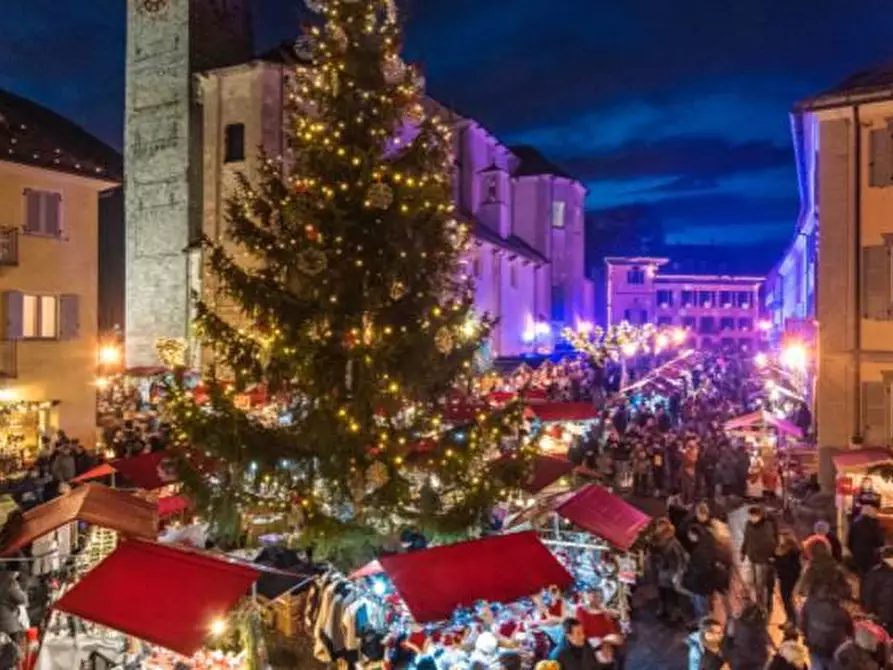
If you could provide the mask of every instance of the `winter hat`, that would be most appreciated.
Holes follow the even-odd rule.
[[[803,544],[803,553],[807,560],[811,560],[813,551],[817,544],[822,544],[830,555],[831,547],[829,540],[823,535],[814,534],[806,539]]]

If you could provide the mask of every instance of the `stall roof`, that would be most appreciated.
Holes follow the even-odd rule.
[[[738,430],[752,427],[762,423],[771,426],[780,432],[793,437],[803,438],[802,430],[789,421],[782,419],[762,410],[759,410],[728,421],[724,424],[725,429],[730,430]]]
[[[23,515],[23,523],[18,531],[0,551],[0,555],[9,555],[30,544],[35,540],[72,521],[81,521],[117,531],[126,536],[142,538],[154,538],[157,532],[156,504],[140,499],[126,492],[113,489],[94,483],[89,483],[66,494],[32,509]]]
[[[560,502],[556,510],[559,515],[587,531],[603,539],[616,548],[626,552],[630,549],[651,521],[651,517],[600,486],[592,484],[585,487]]]
[[[563,477],[569,474],[574,470],[574,466],[567,458],[552,456],[537,456],[533,463],[533,470],[528,480],[522,484],[522,489],[529,493],[538,493]]]
[[[226,616],[245,594],[261,572],[245,564],[206,554],[143,541],[129,541],[122,544],[109,556],[87,574],[55,603],[54,608],[122,632],[190,657],[204,645],[214,621]]]
[[[555,403],[545,402],[547,403],[529,405],[526,412],[543,422],[576,422],[593,420],[599,417],[598,411],[590,402],[573,402]]]
[[[507,603],[532,595],[553,584],[563,588],[573,584],[573,578],[542,543],[534,532],[524,532],[480,539],[414,552],[383,557],[379,560],[417,622],[426,623],[448,619],[458,607],[469,606],[480,600]]]
[[[72,479],[70,483],[80,483],[113,475],[117,473],[117,470],[111,465],[107,463],[103,463]]]
[[[117,472],[138,488],[146,490],[154,490],[176,482],[178,477],[166,467],[165,460],[171,456],[163,451],[159,451],[115,460],[111,464]]]
[[[838,453],[833,456],[833,462],[837,471],[848,471],[865,469],[893,461],[893,452],[884,448],[870,447],[856,450],[845,451]]]

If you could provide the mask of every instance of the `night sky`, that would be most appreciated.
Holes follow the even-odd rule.
[[[589,189],[588,207],[592,219],[630,221],[639,231],[660,230],[666,242],[689,244],[775,242],[780,248],[791,233],[797,212],[797,195],[787,112],[794,101],[835,84],[852,73],[893,59],[893,4],[886,0],[507,0],[415,0],[407,40],[407,58],[425,63],[430,95],[480,121],[505,143],[531,143],[584,181]],[[123,0],[1,0],[0,86],[56,109],[119,149],[122,143],[125,17]],[[295,35],[300,18],[300,0],[257,0],[258,46],[269,46]]]

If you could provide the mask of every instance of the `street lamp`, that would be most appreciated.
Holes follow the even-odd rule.
[[[121,360],[121,350],[117,345],[103,345],[99,351],[99,361],[101,365],[108,366],[117,365]]]
[[[804,372],[808,365],[808,353],[805,346],[800,343],[791,343],[784,347],[781,353],[780,360],[784,366],[794,371],[800,372]]]
[[[684,343],[687,339],[688,335],[687,331],[683,328],[676,328],[673,332],[673,340],[676,345],[680,345]]]

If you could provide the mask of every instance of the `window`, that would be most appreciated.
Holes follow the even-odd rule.
[[[673,290],[658,290],[656,293],[656,300],[659,307],[664,308],[668,308],[673,306],[674,299]]]
[[[749,318],[739,318],[738,321],[738,329],[742,331],[753,331],[753,319]]]
[[[888,187],[893,185],[893,142],[890,126],[870,131],[869,142],[869,186],[874,187]]]
[[[700,291],[698,297],[700,307],[709,307],[713,304],[715,297],[714,292],[710,291]]]
[[[647,310],[639,309],[626,309],[624,312],[624,320],[633,325],[645,325],[648,321],[648,315]]]
[[[565,226],[565,215],[566,203],[562,201],[552,202],[552,227],[558,229],[563,229]]]
[[[57,237],[61,236],[61,194],[53,192],[30,189],[26,189],[24,193],[25,197],[25,220],[23,228],[26,234],[43,235]]]
[[[480,278],[482,274],[482,262],[479,254],[475,253],[473,256],[472,267],[472,273],[475,278]]]
[[[518,283],[517,264],[518,263],[510,262],[510,273],[509,271],[510,286],[513,288],[517,288]]]
[[[58,334],[58,305],[56,296],[23,295],[22,326],[22,337],[27,338],[55,338]]]
[[[494,203],[499,201],[498,194],[498,184],[496,176],[492,176],[486,179],[486,198],[485,202]]]
[[[720,320],[720,330],[733,330],[735,327],[735,319],[730,317],[722,317]]]
[[[639,285],[645,283],[645,271],[638,267],[634,267],[627,271],[627,284],[634,284]]]
[[[682,327],[688,330],[693,330],[696,325],[696,317],[682,317]]]
[[[732,307],[734,303],[734,296],[732,292],[728,291],[721,291],[719,294],[719,303],[721,307],[727,308]]]
[[[693,307],[695,300],[695,292],[690,290],[683,290],[681,293],[681,303],[683,308]]]
[[[657,326],[668,326],[673,324],[673,318],[669,316],[660,316],[657,320]]]
[[[746,291],[738,291],[737,294],[737,306],[744,309],[748,309],[752,306],[751,302],[752,296],[750,292]]]
[[[225,127],[225,149],[224,162],[228,163],[242,161],[245,159],[245,126],[240,122],[235,124],[230,124]]]
[[[699,324],[699,332],[703,334],[709,334],[715,332],[715,321],[714,317],[701,317]]]

